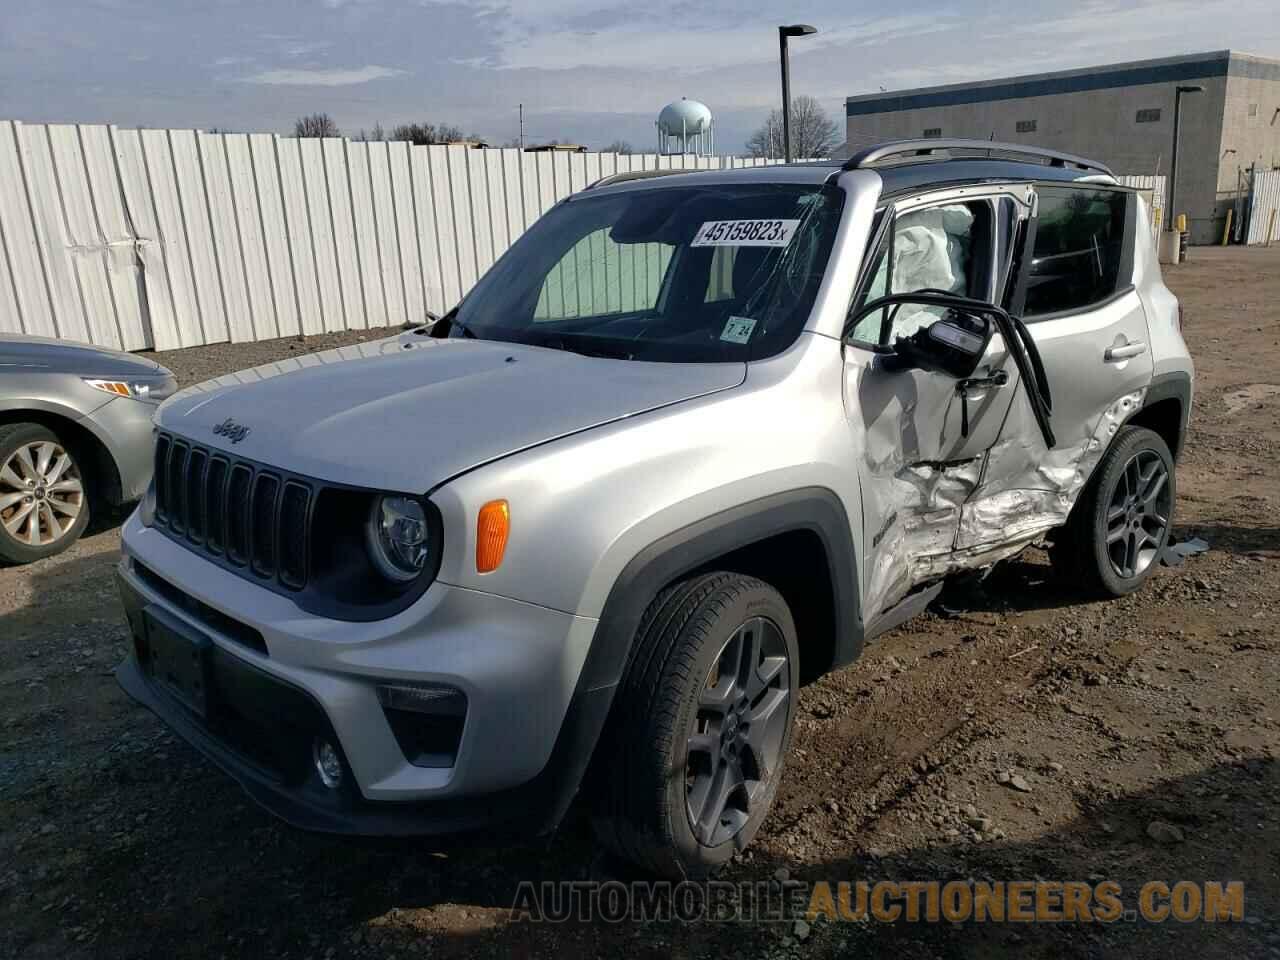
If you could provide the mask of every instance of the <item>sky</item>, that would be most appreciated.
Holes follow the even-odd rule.
[[[289,133],[298,115],[327,111],[345,134],[407,121],[451,123],[498,145],[518,135],[518,103],[524,103],[526,137],[531,143],[554,138],[599,147],[619,138],[653,151],[657,111],[681,95],[704,101],[714,110],[719,152],[743,152],[743,142],[779,101],[777,23],[808,22],[820,33],[792,42],[792,93],[816,96],[843,131],[843,100],[849,95],[1227,48],[1280,59],[1280,22],[1273,0],[1085,0],[1067,5],[1051,0],[1000,3],[880,0],[820,0],[782,5],[745,0],[623,2],[619,0],[5,0],[0,5],[0,119]]]

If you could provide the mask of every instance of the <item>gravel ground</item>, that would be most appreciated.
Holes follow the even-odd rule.
[[[304,354],[316,352],[396,335],[402,331],[400,327],[333,333],[238,344],[226,343],[160,352],[148,351],[138,354],[170,368],[183,387],[235,371],[242,370]]]
[[[312,836],[281,826],[117,689],[111,675],[127,644],[111,579],[119,533],[109,525],[58,558],[0,572],[0,955],[32,957],[227,957],[592,956],[827,956],[881,952],[906,957],[1129,956],[1280,957],[1280,671],[1276,670],[1280,552],[1280,250],[1194,249],[1192,262],[1169,271],[1198,367],[1196,407],[1188,450],[1179,468],[1178,535],[1203,535],[1214,549],[1177,569],[1162,569],[1140,594],[1108,603],[1084,602],[1032,551],[1005,565],[952,616],[922,615],[871,645],[861,662],[806,689],[779,801],[756,842],[726,873],[733,880],[1113,879],[1130,891],[1146,880],[1243,880],[1247,920],[1231,924],[936,924],[516,923],[508,916],[519,882],[610,875],[577,812],[554,838],[522,845],[379,843]],[[191,349],[158,356],[184,382],[392,330],[307,340]]]

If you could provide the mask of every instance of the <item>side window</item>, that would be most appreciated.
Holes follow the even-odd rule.
[[[1086,308],[1110,297],[1117,289],[1124,252],[1127,194],[1119,191],[1042,186],[1039,190],[1037,224],[1023,312],[1026,318]]]
[[[608,227],[593,232],[580,239],[548,273],[540,291],[533,318],[535,322],[559,321],[581,317],[652,311],[656,306],[663,279],[670,263],[673,247],[663,243],[618,244],[610,238]]]
[[[990,290],[992,210],[987,200],[960,204],[951,204],[910,211],[897,217],[892,228],[891,242],[884,245],[873,268],[872,278],[861,300],[865,303],[885,295],[909,293],[923,290],[942,291],[979,299],[988,299]],[[892,309],[868,315],[859,320],[852,333],[854,339],[879,345],[890,345],[896,338],[909,335],[935,318],[935,312],[913,307],[906,311]]]

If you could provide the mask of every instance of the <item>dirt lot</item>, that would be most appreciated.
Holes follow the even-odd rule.
[[[0,573],[0,955],[34,957],[387,957],[475,955],[816,956],[887,951],[906,957],[1114,956],[1280,957],[1280,601],[1280,251],[1196,249],[1191,263],[1169,271],[1199,370],[1192,436],[1178,475],[1178,534],[1204,536],[1213,550],[1177,569],[1163,569],[1139,595],[1106,604],[1081,602],[1034,551],[1006,565],[951,618],[927,613],[873,644],[860,663],[805,690],[796,741],[776,807],[752,850],[729,868],[728,879],[871,880],[1117,880],[1129,896],[1145,880],[1245,881],[1246,922],[1082,925],[854,923],[530,924],[508,919],[519,881],[581,879],[606,873],[580,814],[547,841],[501,847],[374,843],[312,836],[281,826],[117,689],[111,674],[127,644],[111,580],[119,533],[109,525],[60,558]],[[200,349],[161,357],[186,381],[351,338]]]

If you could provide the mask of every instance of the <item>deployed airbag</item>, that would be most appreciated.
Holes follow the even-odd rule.
[[[894,236],[892,292],[899,294],[929,289],[968,296],[969,238],[974,216],[965,205],[954,205],[905,213],[898,219]],[[940,310],[920,310],[895,320],[894,333],[900,336],[909,336],[939,317]]]

